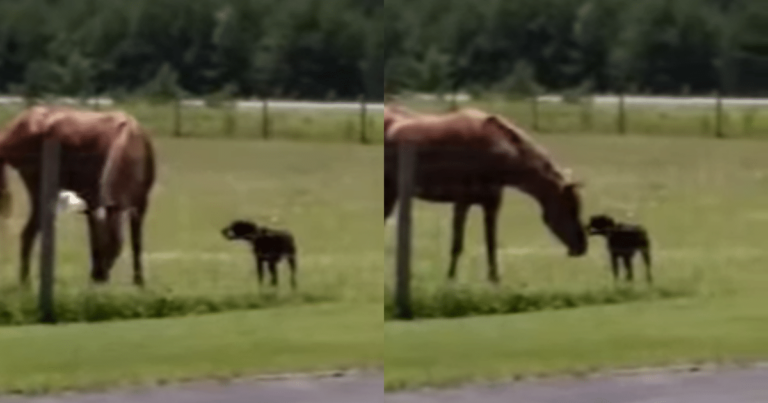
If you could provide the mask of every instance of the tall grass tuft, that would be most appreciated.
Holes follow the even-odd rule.
[[[505,289],[479,289],[475,287],[454,286],[431,289],[416,286],[412,294],[412,310],[415,318],[451,318],[482,315],[523,313],[537,311],[575,308],[589,306],[628,303],[637,301],[686,297],[693,294],[692,290],[684,288],[624,287],[611,287],[580,291],[520,291]],[[385,304],[385,320],[390,320],[394,318],[395,309],[391,290],[388,289]]]
[[[159,318],[204,314],[236,310],[261,309],[289,305],[318,303],[332,301],[331,296],[302,292],[292,293],[288,292],[280,293],[271,291],[213,295],[176,294],[166,291],[150,290],[144,291],[130,290],[91,289],[91,290],[65,291],[58,294],[54,305],[58,323],[87,322],[100,322],[116,320]],[[0,299],[0,325],[20,325],[36,323],[39,317],[36,297],[34,293],[16,288],[3,290],[4,298]]]

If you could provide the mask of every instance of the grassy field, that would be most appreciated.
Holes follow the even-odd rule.
[[[59,326],[27,326],[0,329],[0,393],[42,393],[75,389],[97,389],[122,385],[149,385],[164,382],[206,378],[221,379],[239,376],[304,371],[322,371],[380,367],[382,350],[382,335],[379,304],[334,304],[229,313],[192,317]]]
[[[183,312],[208,312],[231,308],[245,308],[296,302],[329,301],[380,302],[382,293],[382,238],[369,236],[379,224],[371,218],[379,215],[382,187],[381,180],[382,155],[378,147],[352,145],[246,141],[180,140],[159,138],[156,143],[159,160],[159,178],[153,196],[146,229],[146,260],[149,291],[138,293],[130,283],[131,273],[127,245],[113,272],[113,283],[103,290],[87,288],[88,278],[87,235],[84,221],[80,215],[61,215],[58,224],[58,298],[63,319],[79,320],[100,319],[105,317],[163,316]],[[286,270],[282,271],[283,285],[278,293],[258,293],[252,254],[245,244],[224,241],[219,230],[235,218],[249,218],[272,226],[290,228],[296,236],[299,249],[299,293],[293,295],[288,289]],[[0,321],[17,323],[35,320],[32,300],[16,289],[19,235],[27,216],[26,196],[15,173],[11,170],[15,194],[14,213],[3,232],[0,271]],[[181,301],[182,308],[169,308],[168,299]]]
[[[690,297],[608,306],[451,320],[429,320],[412,323],[392,322],[385,323],[385,362],[387,387],[394,388],[482,379],[506,379],[519,375],[580,371],[619,366],[654,365],[703,360],[768,359],[768,347],[759,336],[767,330],[768,312],[762,308],[767,304],[768,254],[764,244],[768,231],[768,143],[750,140],[723,141],[714,139],[634,136],[621,137],[552,135],[539,137],[558,159],[585,182],[585,209],[587,214],[606,212],[647,225],[654,240],[657,286],[689,289]],[[516,192],[509,192],[502,212],[500,238],[501,290],[492,290],[485,282],[485,259],[479,212],[472,213],[468,227],[464,257],[459,272],[459,288],[477,293],[536,292],[590,293],[613,289],[603,239],[594,239],[588,257],[572,260],[540,223],[535,203]],[[443,289],[450,247],[450,207],[416,203],[414,269],[416,289]],[[392,264],[394,240],[391,226],[386,233],[387,266]]]
[[[475,107],[501,114],[528,128],[536,127],[538,132],[560,134],[597,134],[616,135],[620,132],[619,125],[619,105],[593,105],[585,101],[570,103],[538,102],[535,114],[533,102],[528,100],[515,101],[490,97],[459,104],[459,106]],[[638,105],[626,104],[625,109],[626,133],[654,136],[693,136],[716,137],[716,108],[712,106],[698,106]],[[735,138],[768,138],[768,111],[761,107],[723,106],[722,125],[724,136]],[[448,102],[415,100],[406,98],[398,102],[422,111],[445,111],[451,106]]]
[[[383,158],[380,147],[358,145],[346,138],[338,123],[353,116],[302,112],[276,120],[275,137],[270,141],[244,140],[247,126],[239,126],[243,133],[224,142],[217,116],[209,109],[185,109],[186,139],[170,138],[169,109],[134,104],[126,108],[153,130],[159,163],[158,181],[154,190],[145,232],[147,290],[140,291],[131,285],[130,259],[126,243],[108,286],[92,287],[88,279],[89,262],[85,222],[81,215],[60,215],[57,222],[57,271],[56,306],[60,321],[75,322],[154,317],[197,316],[91,324],[66,324],[55,327],[28,326],[0,327],[0,392],[38,392],[184,379],[375,366],[380,365],[382,340],[381,313],[383,274],[383,239],[370,235],[379,229]],[[291,229],[299,246],[299,291],[289,291],[286,268],[282,268],[280,290],[258,289],[250,247],[224,240],[219,230],[236,218],[253,219],[266,225]],[[29,324],[37,319],[34,294],[17,288],[19,235],[28,215],[27,197],[14,170],[10,172],[15,211],[0,229],[0,324]],[[14,110],[3,107],[0,121],[6,122]],[[231,310],[241,310],[217,315],[196,315]],[[283,141],[301,138],[312,142]],[[36,251],[32,267],[38,268]]]

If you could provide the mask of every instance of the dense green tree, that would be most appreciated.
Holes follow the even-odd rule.
[[[684,93],[709,94],[719,89],[733,95],[765,94],[768,86],[765,72],[768,66],[768,6],[761,0],[569,0],[386,0],[385,10],[394,15],[387,18],[389,25],[385,86],[392,90],[405,89],[421,91],[449,87],[494,89],[517,88],[534,88],[536,83],[549,90],[559,91],[577,88],[587,88],[603,92],[634,91],[671,94]],[[530,66],[534,74],[521,74],[520,66]],[[520,77],[530,77],[531,85],[522,85]],[[433,80],[447,75],[446,83],[436,84]]]
[[[329,97],[353,99],[364,93],[371,99],[381,99],[384,61],[381,2],[350,0],[108,0],[0,0],[0,92],[27,91],[81,96],[96,93],[156,92],[153,88],[171,76],[184,92],[199,95],[215,93],[226,89],[242,96],[277,95],[319,99]]]

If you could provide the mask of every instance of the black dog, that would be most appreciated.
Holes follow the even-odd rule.
[[[640,252],[645,264],[646,272],[646,278],[648,283],[652,283],[650,243],[649,237],[645,228],[639,225],[620,223],[609,216],[605,215],[597,215],[591,217],[589,224],[587,226],[587,232],[591,235],[596,235],[605,236],[607,240],[607,244],[611,259],[611,262],[614,279],[618,280],[620,267],[619,266],[619,260],[623,261],[624,266],[626,270],[626,280],[631,282],[634,278],[632,260],[636,252]]]
[[[288,231],[272,229],[260,226],[250,221],[236,220],[221,231],[226,240],[243,240],[250,243],[256,260],[256,266],[259,285],[263,283],[265,263],[270,273],[272,286],[277,286],[278,282],[277,265],[280,260],[285,258],[289,264],[291,277],[291,288],[296,289],[296,274],[297,270],[296,257],[297,252],[293,235]]]

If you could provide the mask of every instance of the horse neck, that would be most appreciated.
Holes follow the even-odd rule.
[[[521,179],[517,180],[516,187],[536,200],[545,210],[560,193],[564,185],[564,181],[554,175],[541,172],[534,172],[536,173],[526,175]]]

